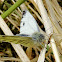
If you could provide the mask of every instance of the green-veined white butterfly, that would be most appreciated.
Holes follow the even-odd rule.
[[[25,10],[27,11],[22,12],[25,14],[23,14],[23,18],[21,19],[20,30],[20,34],[18,34],[15,36],[9,36],[1,35],[0,37],[0,41],[10,42],[18,44],[20,44],[27,47],[31,46],[35,44],[36,45],[40,45],[42,41],[43,42],[45,40],[45,36],[42,34],[41,34],[38,26],[36,21],[33,16],[28,12],[30,11]]]

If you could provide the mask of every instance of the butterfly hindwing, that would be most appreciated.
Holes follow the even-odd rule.
[[[29,47],[35,44],[34,43],[34,42],[31,37],[27,37],[17,36],[10,36],[4,35],[0,35],[0,42],[6,42],[18,44],[28,47]]]

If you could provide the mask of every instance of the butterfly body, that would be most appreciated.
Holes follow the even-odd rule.
[[[42,43],[40,42],[44,41],[45,38],[44,35],[39,32],[36,32],[32,34],[32,38],[35,42]]]

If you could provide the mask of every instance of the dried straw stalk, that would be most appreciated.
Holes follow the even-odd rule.
[[[47,14],[46,10],[43,4],[42,0],[37,0],[37,4],[40,10],[41,15],[44,22],[44,25],[46,30],[46,32],[49,37],[51,34],[53,34],[53,28],[52,28],[51,22],[48,16],[48,14]],[[60,59],[58,53],[55,43],[53,43],[51,42],[51,45],[53,45],[52,49],[54,54],[56,62],[60,62]],[[45,57],[44,56],[45,56],[45,53],[44,53],[46,50],[40,54],[39,59],[38,59],[38,62],[42,61],[41,62],[44,62]],[[51,39],[53,41],[52,38]],[[44,53],[43,55],[42,53]],[[54,13],[53,13],[54,16]],[[57,61],[57,60],[59,60]],[[55,42],[55,41],[54,41]],[[53,44],[54,44],[54,45]],[[43,56],[44,55],[44,56]]]
[[[12,24],[20,31],[19,27],[17,27],[17,25],[14,21],[14,20],[9,17],[6,17],[7,20]],[[3,13],[0,9],[0,13],[2,14]]]
[[[30,62],[30,61],[26,55],[22,48],[19,44],[15,44],[11,43],[12,45],[19,57],[22,61],[23,62]],[[13,34],[5,22],[0,15],[0,26],[5,35],[13,35]]]

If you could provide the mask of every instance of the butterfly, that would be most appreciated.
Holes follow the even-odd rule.
[[[41,42],[45,41],[45,36],[42,34],[41,34],[37,23],[33,16],[31,15],[29,11],[25,10],[24,12],[23,10],[23,18],[21,19],[20,28],[20,34],[18,34],[14,36],[0,35],[0,41],[3,41],[13,43],[22,45],[27,47],[35,45],[37,46],[41,45]]]

